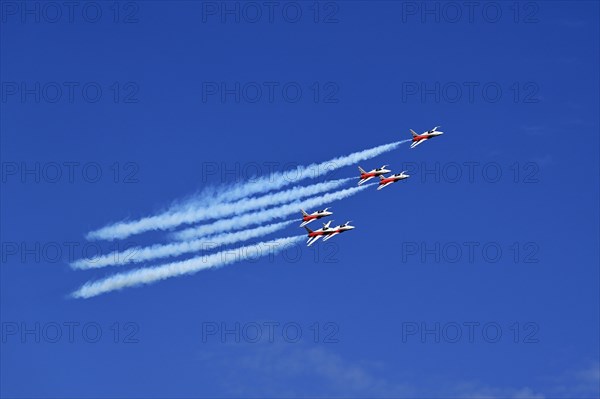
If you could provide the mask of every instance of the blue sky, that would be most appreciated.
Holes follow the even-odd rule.
[[[74,10],[44,4],[1,1],[1,239],[2,243],[0,392],[3,397],[485,397],[599,397],[599,147],[598,2],[480,3],[473,11],[458,3],[384,2],[318,2],[277,3],[272,12],[262,3],[170,2],[80,3]],[[360,164],[367,170],[388,163],[395,173],[408,168],[412,178],[379,191],[372,188],[332,205],[336,223],[352,220],[357,229],[307,250],[300,243],[297,261],[290,252],[83,300],[68,297],[83,284],[113,274],[117,269],[73,271],[68,263],[99,247],[102,253],[126,246],[167,242],[167,234],[155,232],[90,246],[84,235],[109,223],[152,215],[206,188],[246,181],[253,169],[261,174],[322,161],[410,137],[409,128],[420,132],[440,124],[445,135],[410,150],[407,145]],[[303,234],[295,224],[264,239]],[[328,177],[342,178],[357,175],[356,166],[348,166]],[[221,332],[239,327],[240,339]],[[260,326],[263,338],[253,343],[255,327]]]

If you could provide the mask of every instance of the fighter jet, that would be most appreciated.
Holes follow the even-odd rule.
[[[346,231],[354,229],[355,227],[350,225],[351,222],[349,221],[341,225],[331,228],[330,226],[331,220],[326,224],[324,224],[322,229],[317,230],[313,231],[306,227],[305,228],[308,233],[308,237],[307,246],[310,246],[316,242],[321,237],[323,237],[324,242],[334,236]]]
[[[406,179],[407,178],[411,176],[405,173],[406,171],[400,172],[402,173],[392,175],[389,177],[382,176],[384,175],[379,176],[380,178],[379,187],[378,185],[377,190],[379,190],[387,186],[400,180]]]
[[[302,209],[301,210],[303,216],[302,218],[303,222],[301,223],[299,227],[303,227],[308,224],[315,220],[328,216],[332,215],[332,212],[331,212],[327,210],[331,208],[325,208],[325,209],[313,212],[314,213],[309,214]]]
[[[354,229],[355,227],[350,225],[351,221],[349,221],[345,223],[336,227],[329,229],[325,236],[323,240],[326,241],[335,236],[346,231],[348,231]]]
[[[414,148],[415,147],[421,143],[435,137],[442,135],[444,133],[441,131],[437,131],[437,129],[441,126],[437,126],[432,129],[421,134],[421,135],[417,134],[414,130],[410,129],[411,132],[413,137],[412,138],[412,142],[410,148]]]
[[[383,165],[382,167],[374,169],[369,172],[367,172],[359,166],[358,167],[358,168],[360,172],[360,179],[358,183],[358,185],[360,185],[373,178],[390,172],[391,171],[386,169],[387,165]]]
[[[311,246],[314,243],[320,238],[328,233],[329,230],[331,230],[330,225],[332,221],[328,221],[328,222],[323,224],[323,228],[314,231],[309,228],[305,226],[306,231],[307,229],[308,235],[307,246]]]

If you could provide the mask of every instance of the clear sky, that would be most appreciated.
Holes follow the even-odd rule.
[[[492,2],[468,6],[461,2],[160,2],[24,3],[1,1],[1,242],[1,397],[113,397],[479,397],[594,398],[600,396],[599,329],[599,6],[597,2]],[[410,150],[408,144],[360,164],[367,170],[386,164],[396,173],[406,169],[412,177],[377,192],[374,187],[332,204],[334,224],[352,220],[357,229],[307,249],[303,242],[287,252],[83,300],[69,296],[85,282],[163,261],[93,270],[72,270],[68,263],[94,251],[169,242],[166,232],[148,233],[113,242],[88,243],[85,234],[112,222],[149,216],[208,187],[227,186],[269,172],[322,161],[410,137],[410,127],[419,133],[440,124],[445,134]],[[358,175],[355,164],[305,184]],[[295,224],[252,242],[304,234]]]

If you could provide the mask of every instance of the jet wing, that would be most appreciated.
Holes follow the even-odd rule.
[[[326,241],[328,240],[336,235],[340,234],[339,232],[335,232],[331,234],[326,236],[323,240]]]
[[[308,240],[307,242],[307,246],[310,246],[316,242],[321,236],[322,235],[318,235],[318,236],[313,237]]]
[[[362,179],[358,182],[358,185],[361,185],[374,177],[375,176],[369,176],[369,177]]]
[[[377,187],[377,190],[379,190],[391,184],[392,183],[394,183],[390,181],[390,182],[384,184]]]
[[[316,219],[310,219],[307,221],[303,221],[299,227],[303,227],[315,220]]]
[[[410,147],[411,149],[415,147],[426,140],[423,139],[412,143]]]

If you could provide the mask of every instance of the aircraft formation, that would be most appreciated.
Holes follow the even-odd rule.
[[[133,220],[119,221],[90,232],[85,236],[89,240],[121,240],[132,235],[153,231],[172,231],[180,226],[184,228],[170,233],[171,242],[143,247],[136,247],[137,251],[116,251],[91,258],[85,257],[71,262],[71,267],[78,270],[91,269],[142,262],[152,262],[159,259],[179,257],[186,254],[206,250],[207,239],[213,248],[232,245],[273,233],[284,228],[297,220],[306,231],[308,238],[307,245],[311,246],[320,240],[327,241],[336,236],[356,228],[350,221],[337,225],[330,218],[333,214],[330,207],[315,212],[305,211],[306,207],[328,206],[332,201],[342,200],[372,187],[381,190],[410,176],[405,171],[394,174],[387,164],[372,170],[358,167],[357,186],[336,190],[348,183],[352,178],[329,179],[314,185],[297,185],[289,189],[279,190],[303,179],[322,177],[327,172],[354,165],[359,161],[370,159],[396,149],[401,145],[412,141],[412,147],[442,134],[436,127],[421,134],[410,131],[413,137],[339,156],[329,161],[301,167],[301,172],[295,179],[290,179],[283,172],[270,172],[269,177],[200,192],[196,197],[198,205],[191,206],[187,203],[177,204],[163,212]],[[229,256],[231,249],[184,259],[178,259],[122,272],[87,282],[70,295],[74,298],[89,298],[128,287],[139,286],[236,262],[256,259],[257,246],[269,248],[261,256],[287,249],[306,237],[295,234],[287,237],[281,237],[255,244],[239,247],[236,258]],[[284,218],[295,212],[302,207],[302,219],[263,224]],[[316,220],[326,221],[321,228],[313,230],[307,227]],[[317,174],[311,174],[311,165],[317,165]]]
[[[356,227],[350,225],[351,221],[345,223],[334,227],[330,226],[332,221],[323,224],[322,228],[316,230],[312,230],[306,225],[316,220],[332,215],[334,213],[329,211],[330,207],[308,214],[305,210],[301,209],[302,215],[302,222],[299,227],[304,227],[307,231],[308,240],[307,241],[307,246],[311,246],[321,238],[326,241],[335,236],[344,232],[354,229]],[[358,167],[360,174],[358,184],[359,186],[376,177],[380,179],[376,190],[380,190],[396,182],[406,179],[411,176],[404,171],[386,177],[385,175],[392,171],[387,169],[388,165],[384,165],[380,167],[367,172],[359,166]],[[414,130],[410,129],[412,136],[411,149],[428,140],[443,134],[443,131],[436,130],[442,126],[435,126],[433,129],[426,131],[421,134],[417,134]]]

